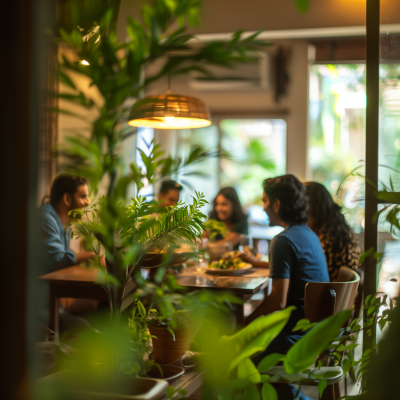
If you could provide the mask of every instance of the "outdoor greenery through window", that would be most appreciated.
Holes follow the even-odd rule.
[[[310,135],[309,140],[309,164],[312,180],[323,183],[337,202],[341,205],[348,221],[363,244],[364,216],[364,201],[365,119],[366,96],[365,79],[365,64],[355,65],[314,65],[310,70],[309,107]],[[380,65],[380,114],[379,137],[379,190],[398,191],[400,184],[400,176],[398,172],[400,165],[400,125],[399,121],[400,89],[400,65],[390,63]],[[384,212],[378,220],[378,251],[381,255],[378,262],[379,283],[383,290],[388,280],[398,274],[397,262],[400,249],[398,234],[391,229],[392,225],[385,220],[387,212]]]
[[[339,186],[346,176],[355,168],[361,165],[358,173],[363,174],[363,161],[365,157],[365,109],[366,105],[365,84],[365,65],[314,65],[310,72],[309,95],[309,112],[310,130],[308,159],[311,175],[311,180],[324,184],[334,198],[336,202],[343,206],[348,221],[356,233],[363,232],[364,216],[364,203],[359,200],[363,194],[363,178],[358,176],[350,176],[343,183],[338,193]]]
[[[180,197],[185,201],[189,201],[195,190],[201,191],[211,204],[220,187],[232,186],[237,191],[243,206],[247,209],[251,221],[262,224],[268,224],[267,217],[261,206],[262,185],[261,184],[264,179],[286,173],[286,121],[279,119],[224,119],[217,125],[191,130],[185,130],[155,131],[155,140],[175,156],[183,159],[187,158],[193,148],[198,146],[207,151],[219,153],[219,156],[209,157],[189,167],[172,177],[180,182],[185,187]],[[207,215],[211,208],[210,203],[204,210]],[[143,140],[142,136],[138,136],[138,141]],[[157,191],[157,187],[153,190]]]

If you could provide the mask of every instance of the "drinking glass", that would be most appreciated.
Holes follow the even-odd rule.
[[[241,251],[245,251],[245,248],[248,247],[252,249],[253,247],[253,239],[251,235],[245,234],[241,234],[240,237],[239,246],[239,250]]]

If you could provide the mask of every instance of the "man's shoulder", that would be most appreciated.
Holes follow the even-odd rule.
[[[47,203],[48,204],[45,204],[39,208],[38,207],[38,212],[39,220],[40,224],[51,225],[57,228],[58,228],[58,218],[53,207],[52,208],[51,204]]]
[[[274,237],[271,243],[271,246],[275,248],[289,247],[293,247],[293,240],[291,239],[291,235],[287,235],[287,230],[283,231]]]
[[[296,248],[301,245],[305,242],[307,243],[315,241],[315,238],[319,243],[319,240],[315,233],[305,224],[293,224],[286,229],[280,233],[273,239],[275,243],[279,243],[281,245],[287,244],[288,245]]]

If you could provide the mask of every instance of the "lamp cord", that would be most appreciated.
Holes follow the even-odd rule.
[[[168,70],[168,88],[167,93],[170,93],[171,91],[171,78],[170,67]],[[168,63],[169,63],[171,58],[170,53],[168,53]]]

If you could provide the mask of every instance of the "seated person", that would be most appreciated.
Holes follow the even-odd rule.
[[[264,190],[262,198],[265,211],[268,215],[272,226],[280,226],[286,229],[271,241],[269,260],[271,293],[245,321],[246,325],[260,316],[284,309],[289,306],[296,306],[296,310],[292,312],[289,322],[278,336],[262,354],[256,356],[254,360],[256,364],[267,355],[273,353],[285,354],[294,343],[306,333],[292,331],[298,321],[304,318],[304,295],[305,287],[308,282],[330,282],[325,258],[321,244],[317,236],[306,224],[308,217],[308,204],[305,187],[297,178],[290,174],[282,176],[264,180]],[[296,393],[296,387],[290,387],[291,393]],[[307,399],[301,392],[299,399]]]
[[[161,183],[161,187],[158,195],[159,207],[164,208],[170,206],[175,206],[179,201],[180,197],[180,193],[183,189],[181,185],[176,182],[172,180],[166,180]]]
[[[88,188],[85,178],[69,175],[60,175],[54,181],[51,188],[50,198],[50,202],[39,208],[39,232],[43,245],[43,269],[40,274],[45,274],[60,269],[75,265],[87,261],[96,255],[91,251],[76,253],[69,248],[70,240],[70,230],[65,228],[69,220],[68,212],[74,209],[82,209],[89,205]],[[63,300],[63,305],[70,303],[72,309],[79,311],[91,311],[95,309],[97,305],[97,301],[87,300],[79,300],[75,299],[72,301]],[[46,293],[47,298],[44,299],[47,305],[40,310],[41,316],[38,318],[47,326],[48,312],[48,293]]]
[[[236,250],[238,248],[242,234],[248,234],[248,225],[247,216],[242,207],[238,196],[234,188],[230,187],[227,187],[220,190],[213,203],[213,209],[209,216],[210,219],[212,219],[223,222],[228,233],[224,237],[218,233],[214,238],[215,242],[225,243],[229,241]],[[210,233],[204,232],[203,237],[207,238]]]
[[[309,204],[309,215],[308,226],[316,233],[320,240],[325,254],[331,281],[336,281],[339,270],[342,266],[349,267],[356,270],[359,266],[359,259],[361,254],[361,250],[357,239],[353,231],[346,221],[344,216],[341,212],[341,207],[335,203],[327,189],[321,184],[314,182],[306,182],[305,185],[307,192]]]

